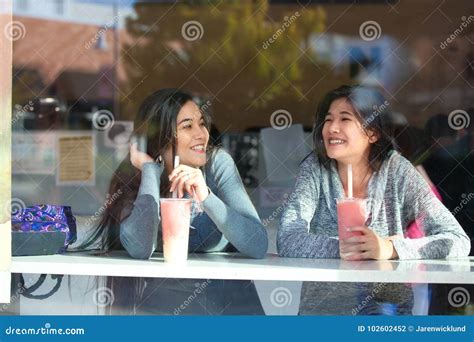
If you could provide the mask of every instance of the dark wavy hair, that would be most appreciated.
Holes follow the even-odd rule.
[[[146,98],[140,106],[134,125],[134,136],[145,142],[146,147],[141,147],[155,160],[171,146],[173,154],[173,159],[176,151],[177,117],[182,107],[189,101],[194,101],[190,94],[181,90],[171,88],[157,91]],[[106,200],[105,209],[98,224],[87,239],[77,249],[87,248],[101,240],[101,249],[108,250],[123,249],[119,236],[119,228],[122,218],[122,211],[127,203],[132,203],[136,198],[141,181],[141,172],[132,165],[130,159],[130,154],[127,154],[114,173],[111,180]],[[162,173],[160,184],[160,194],[166,193],[170,185],[166,172]],[[210,132],[211,118],[207,111],[201,109],[206,129]],[[208,157],[213,147],[208,145]]]
[[[327,152],[324,144],[322,132],[326,116],[332,102],[338,99],[345,98],[353,107],[356,113],[355,114],[367,134],[372,133],[378,137],[377,141],[371,145],[369,156],[369,165],[374,171],[378,170],[390,151],[394,150],[395,146],[393,138],[393,120],[390,105],[380,91],[372,87],[357,85],[342,85],[326,94],[318,105],[315,117],[315,121],[313,129],[313,141],[314,151],[323,165],[329,168],[331,159],[327,156]]]

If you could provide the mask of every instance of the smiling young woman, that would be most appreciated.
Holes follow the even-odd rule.
[[[368,162],[370,151],[370,145],[376,142],[378,138],[374,131],[370,131],[364,132],[361,128],[360,120],[351,104],[343,97],[332,102],[328,112],[324,118],[324,122],[322,131],[324,147],[328,157],[337,161],[338,172],[341,177],[345,192],[347,193],[347,166],[352,164],[353,174],[356,178],[353,183],[355,186],[353,190],[354,197],[361,198],[367,198],[366,188],[372,171]]]
[[[459,257],[468,255],[470,248],[470,240],[454,217],[433,194],[429,186],[413,166],[395,150],[392,137],[391,114],[386,100],[378,90],[362,86],[342,86],[326,94],[318,108],[313,133],[314,151],[302,163],[290,201],[283,211],[277,238],[278,255],[288,257],[325,258],[342,258],[348,260],[381,259],[409,259]],[[360,314],[383,312],[383,303],[388,302],[397,306],[396,313],[410,315],[413,302],[413,295],[409,286],[395,284],[383,286],[365,283],[304,283],[301,296],[300,314],[351,314],[353,308],[357,307],[361,297],[372,294],[375,299]],[[352,164],[354,197],[368,199],[367,211],[369,215],[365,225],[350,228],[361,235],[339,240],[336,200],[347,196],[348,190],[347,167]],[[419,221],[425,237],[417,239],[405,238],[407,229],[414,220]]]
[[[145,150],[140,151],[136,142],[131,145],[130,154],[122,163],[113,176],[108,194],[123,193],[106,210],[98,227],[85,246],[100,238],[104,249],[125,249],[132,258],[149,259],[154,252],[163,250],[160,209],[159,202],[160,197],[170,197],[171,192],[177,191],[179,197],[193,198],[190,226],[189,249],[190,253],[237,251],[251,258],[263,258],[267,250],[267,234],[244,188],[233,159],[226,151],[209,146],[210,117],[196,105],[191,95],[177,89],[163,89],[149,96],[140,107],[135,125],[135,136],[148,142]],[[116,295],[112,314],[177,314],[176,309],[185,302],[190,304],[179,310],[178,314],[206,315],[211,314],[264,314],[253,281],[232,281],[193,279],[114,278],[108,282]],[[189,297],[195,295],[196,285],[205,284],[205,291],[195,300],[189,302]],[[173,161],[177,154],[180,158],[180,167],[174,168]],[[198,201],[204,212],[199,214],[197,209]]]

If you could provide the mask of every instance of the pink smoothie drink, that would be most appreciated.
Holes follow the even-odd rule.
[[[342,199],[337,199],[338,230],[339,238],[340,240],[348,238],[354,236],[359,236],[363,234],[360,232],[353,232],[349,231],[350,228],[358,226],[364,226],[367,218],[366,213],[366,199],[356,198],[344,198]]]
[[[163,252],[165,262],[183,262],[187,260],[188,252],[189,230],[190,225],[191,199],[165,198],[167,199],[160,199],[161,217],[163,240]]]

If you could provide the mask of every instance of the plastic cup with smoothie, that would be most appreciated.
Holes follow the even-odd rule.
[[[362,232],[356,231],[350,231],[350,228],[365,225],[367,218],[367,211],[366,209],[367,199],[353,197],[352,170],[352,165],[348,165],[348,197],[340,199],[337,199],[338,232],[340,241],[341,240],[349,238],[353,236],[358,236],[362,235]]]
[[[192,199],[180,198],[177,197],[177,189],[175,189],[172,194],[172,198],[161,198],[160,200],[161,220],[163,244],[163,253],[165,262],[177,263],[186,261],[188,256],[188,251],[189,233]],[[174,159],[174,168],[178,167],[180,163],[180,159],[177,154]]]
[[[161,220],[163,239],[163,252],[165,262],[177,263],[186,261],[188,256],[188,249],[190,222],[191,206],[192,200],[184,198],[160,198]]]
[[[362,232],[356,231],[350,231],[350,228],[360,226],[364,226],[366,222],[367,217],[366,212],[366,206],[367,200],[359,198],[343,198],[337,200],[338,231],[340,241],[341,240],[346,239],[353,236],[358,236],[362,235]]]

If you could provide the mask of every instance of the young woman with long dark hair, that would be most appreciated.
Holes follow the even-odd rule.
[[[317,110],[313,134],[314,151],[302,162],[290,202],[283,211],[277,238],[278,255],[287,257],[324,258],[341,258],[347,260],[429,259],[467,256],[470,248],[470,240],[454,217],[435,196],[428,185],[412,164],[395,150],[392,137],[390,104],[378,90],[363,86],[342,86],[326,94]],[[410,287],[403,284],[352,283],[307,283],[303,285],[301,297],[300,314],[357,314],[380,313],[411,314],[413,303],[413,295]],[[348,164],[353,168],[353,197],[368,199],[367,211],[369,215],[365,225],[351,228],[352,232],[359,232],[361,236],[355,236],[342,240],[338,239],[338,218],[335,199],[348,197]],[[407,227],[416,220],[423,232],[423,237],[416,239],[405,238]]]
[[[267,234],[246,192],[233,160],[224,150],[209,145],[210,118],[206,111],[200,109],[189,94],[177,89],[162,89],[145,99],[139,110],[135,125],[134,135],[138,141],[146,142],[143,152],[136,142],[131,145],[129,156],[121,163],[112,178],[109,190],[110,197],[117,192],[122,194],[106,210],[99,225],[86,245],[100,239],[104,249],[125,249],[132,258],[149,259],[154,251],[162,251],[162,242],[159,197],[170,197],[172,191],[176,191],[179,197],[193,198],[189,247],[189,253],[232,251],[237,251],[251,258],[263,258],[267,250]],[[116,294],[112,313],[141,314],[264,314],[253,281],[226,281],[220,280],[190,279],[114,278],[110,285]],[[174,170],[172,161],[177,154],[180,158],[180,166]],[[198,214],[198,205],[204,210]]]

